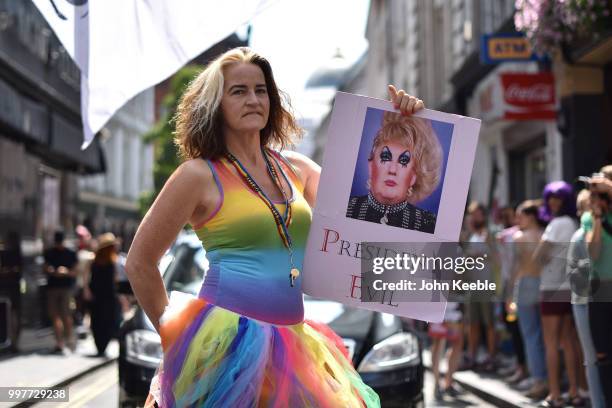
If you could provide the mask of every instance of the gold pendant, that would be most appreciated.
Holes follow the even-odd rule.
[[[298,269],[296,268],[292,268],[290,272],[290,283],[291,287],[294,287],[294,283],[297,278],[299,277],[300,273]]]

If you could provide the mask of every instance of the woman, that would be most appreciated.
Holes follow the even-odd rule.
[[[391,112],[384,112],[382,126],[374,140],[368,160],[369,166],[368,195],[351,197],[347,210],[347,217],[430,233],[435,232],[436,214],[416,207],[415,204],[427,197],[436,189],[441,177],[442,149],[429,121],[411,116],[405,116]]]
[[[153,382],[147,404],[152,407],[154,400],[162,407],[194,405],[243,407],[248,406],[379,406],[378,396],[363,383],[347,358],[341,340],[327,327],[304,320],[300,272],[305,242],[316,197],[320,168],[303,155],[274,152],[270,146],[285,147],[299,130],[294,118],[285,108],[267,60],[247,48],[237,48],[227,52],[214,61],[189,85],[178,107],[176,119],[176,142],[186,159],[171,176],[139,227],[128,255],[126,270],[135,295],[161,336],[164,355],[162,366]],[[207,251],[210,267],[198,298],[187,299],[180,307],[169,301],[156,264],[186,222],[191,224]],[[406,114],[422,108],[422,102],[390,87],[391,100]]]
[[[99,356],[105,356],[106,349],[111,339],[116,336],[119,326],[121,317],[120,306],[116,290],[117,268],[116,237],[111,233],[105,233],[98,238],[98,244],[94,259],[91,265],[89,277],[85,277],[85,286],[84,297],[89,303],[91,319],[90,325]]]
[[[543,194],[544,202],[543,217],[550,220],[534,253],[534,259],[538,261],[542,267],[540,285],[542,326],[545,349],[549,388],[549,393],[542,405],[549,407],[563,406],[566,402],[561,398],[559,348],[562,347],[569,383],[570,404],[577,406],[584,403],[578,393],[578,369],[576,365],[579,353],[577,336],[572,317],[570,285],[566,275],[566,264],[568,245],[578,225],[574,219],[576,212],[574,193],[571,185],[563,181],[556,181],[546,184]]]
[[[539,218],[540,201],[528,200],[519,205],[517,212],[519,230],[512,236],[516,246],[516,261],[510,284],[514,287],[513,300],[517,308],[519,328],[521,332],[527,359],[527,363],[530,375],[526,397],[538,400],[543,399],[548,393],[548,387],[546,365],[540,310],[540,277],[541,269],[539,264],[532,258],[543,232],[543,223]]]

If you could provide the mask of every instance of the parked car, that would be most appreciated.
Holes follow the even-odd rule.
[[[325,322],[343,339],[353,363],[363,380],[379,394],[383,407],[414,407],[423,406],[423,366],[421,356],[421,344],[413,332],[403,329],[401,320],[393,315],[349,307],[336,302],[316,299],[305,296],[305,318]],[[136,307],[133,316],[124,322],[120,330],[119,383],[119,406],[124,407],[140,406],[147,397],[150,382],[162,358],[161,340],[141,308]],[[195,234],[183,234],[159,263],[167,289],[197,294],[208,266],[204,250]]]

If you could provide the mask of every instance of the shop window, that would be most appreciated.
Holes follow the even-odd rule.
[[[527,199],[532,199],[541,197],[542,191],[547,181],[546,174],[547,161],[545,145],[545,135],[541,134],[526,143],[516,147],[508,152],[510,198],[510,202],[517,203]]]

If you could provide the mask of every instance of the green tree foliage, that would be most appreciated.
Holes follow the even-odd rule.
[[[180,164],[180,159],[177,148],[173,140],[173,133],[175,129],[173,120],[180,97],[188,84],[203,68],[196,66],[185,66],[172,77],[168,91],[162,102],[162,114],[159,120],[150,132],[143,136],[146,143],[153,143],[155,147],[154,180],[154,190],[142,194],[139,199],[140,212],[142,217],[147,212],[169,177]]]

